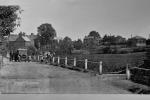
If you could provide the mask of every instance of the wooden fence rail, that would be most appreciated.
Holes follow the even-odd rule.
[[[93,61],[89,61],[88,59],[80,60],[75,59],[77,58],[70,59],[67,57],[62,58],[59,56],[56,57],[52,57],[52,59],[50,63],[58,65],[61,65],[62,63],[61,59],[62,61],[63,59],[63,65],[66,66],[71,66],[73,69],[73,67],[77,67],[86,71],[87,71],[91,70],[88,68],[88,63],[97,64],[98,66],[97,67],[98,71],[97,71],[99,75],[105,74],[103,72],[103,66],[104,68],[103,63],[102,61],[97,62]],[[131,68],[129,67],[129,64],[124,65],[127,67],[125,69],[114,72],[110,72],[107,74],[118,74],[122,72],[125,72],[126,76],[128,80],[131,78],[131,70],[130,72]],[[82,62],[83,63],[82,67],[78,66],[80,67],[76,66],[80,63],[78,62]],[[41,60],[41,56],[36,57],[39,59],[37,60]],[[132,68],[133,69],[138,68],[139,69],[141,68],[135,67]],[[70,62],[68,61],[72,61],[71,65],[70,63],[69,65]],[[146,69],[144,70],[148,70],[150,69]],[[95,71],[95,73],[96,73],[95,69],[93,72]]]

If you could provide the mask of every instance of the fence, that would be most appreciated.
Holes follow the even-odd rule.
[[[88,59],[82,60],[77,60],[76,58],[72,59],[70,59],[67,57],[63,58],[59,57],[53,57],[52,64],[57,65],[68,67],[76,69],[78,69],[86,71],[93,71],[93,72],[102,74],[102,64],[101,60],[100,62],[96,62],[88,61]],[[93,65],[94,63],[94,67]]]
[[[137,67],[131,67],[133,68],[129,68],[130,74],[130,78],[132,81],[136,81],[135,82],[144,84],[150,86],[150,69]]]
[[[92,61],[88,59],[81,59],[74,57],[75,58],[71,57],[63,57],[57,56],[56,58],[56,56],[50,59],[49,63],[55,65],[69,68],[74,69],[80,70],[83,71],[90,71],[100,75],[103,74],[125,74],[127,75],[127,79],[130,79],[131,77],[131,70],[134,69],[135,69],[135,67],[131,67],[129,67],[134,65],[137,66],[136,63],[134,64],[130,63],[130,64],[124,62],[123,65],[121,62],[121,64],[117,66],[113,66],[114,61],[113,63],[111,61],[111,60],[108,62],[103,60],[105,59],[104,57],[102,60],[98,61]],[[139,65],[140,64],[143,64],[143,60],[146,58],[142,57],[136,61],[138,62],[140,61]],[[106,64],[111,63],[112,63],[112,64],[110,67]],[[120,61],[120,59],[118,58],[114,58],[118,60],[115,61]],[[41,57],[37,57],[39,61],[41,58]],[[136,69],[137,68],[139,67],[136,67]]]
[[[3,66],[3,57],[4,56],[0,55],[0,70]]]
[[[79,70],[83,71],[94,72],[96,74],[102,75],[103,74],[118,74],[122,73],[127,75],[127,79],[130,79],[130,71],[129,66],[127,63],[124,69],[115,69],[112,73],[111,71],[113,70],[107,71],[109,70],[108,68],[106,73],[106,69],[103,65],[103,62],[101,61],[97,62],[91,61],[87,59],[81,60],[75,58],[73,59],[67,57],[61,58],[63,57],[53,57],[50,63],[54,65],[65,67]]]

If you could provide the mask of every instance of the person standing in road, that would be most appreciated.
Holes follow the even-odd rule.
[[[10,53],[10,61],[12,61],[13,55],[12,51],[10,51],[9,55]]]

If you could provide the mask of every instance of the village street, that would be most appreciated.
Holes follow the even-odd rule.
[[[61,93],[65,94],[72,93],[99,93],[103,94],[107,93],[112,94],[129,94],[130,92],[120,87],[113,85],[112,82],[116,82],[119,80],[109,79],[105,79],[105,78],[101,76],[101,77],[90,75],[92,74],[83,73],[71,70],[62,68],[60,67],[43,64],[41,64],[33,62],[9,62],[8,59],[4,59],[4,64],[0,72],[0,92],[3,93]],[[126,81],[122,82],[125,83]]]

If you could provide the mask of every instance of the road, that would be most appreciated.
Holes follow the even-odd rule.
[[[91,74],[79,72],[63,68],[56,66],[49,65],[36,63],[34,62],[10,62],[5,59],[5,63],[3,67],[0,72],[0,92],[3,93],[48,93],[71,94],[118,94],[129,94],[131,93],[122,88],[116,86],[111,83],[111,80],[108,80],[104,78],[96,76],[94,76]]]

